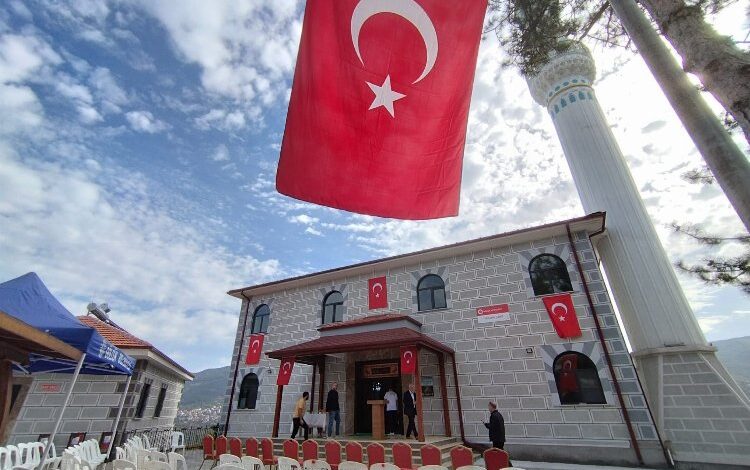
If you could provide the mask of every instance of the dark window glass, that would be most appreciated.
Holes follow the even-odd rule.
[[[263,304],[256,308],[254,313],[251,331],[253,334],[260,333],[267,333],[270,320],[270,309],[267,304]]]
[[[238,409],[255,409],[257,400],[259,381],[257,375],[253,373],[248,373],[243,379],[240,389],[238,404]]]
[[[159,393],[154,413],[154,417],[160,417],[162,411],[165,398],[167,390],[167,386],[162,386]]]
[[[565,262],[557,256],[550,254],[541,254],[532,259],[529,265],[529,273],[535,295],[544,295],[562,292],[569,292],[573,290],[571,282]]]
[[[606,400],[595,364],[586,355],[575,352],[566,352],[557,356],[553,365],[553,369],[561,404],[605,404]]]
[[[338,291],[330,291],[325,297],[323,303],[322,324],[326,324],[330,323],[343,321],[344,302],[343,295]]]
[[[143,384],[140,395],[138,403],[136,409],[136,415],[134,415],[138,418],[142,418],[148,401],[151,385],[152,384]]]
[[[430,274],[423,277],[419,282],[417,286],[418,302],[418,310],[422,311],[445,308],[447,307],[446,299],[445,286],[443,279],[438,275]]]

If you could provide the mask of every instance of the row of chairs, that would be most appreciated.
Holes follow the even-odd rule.
[[[265,467],[258,458],[244,455],[241,459],[231,454],[224,454],[220,456],[220,463],[214,470],[263,470]],[[326,460],[308,460],[300,462],[292,458],[281,456],[277,458],[277,470],[332,470],[332,466]],[[360,462],[343,461],[338,464],[338,470],[406,470],[394,463],[376,463],[369,466]],[[449,470],[448,468],[441,465],[422,465],[415,470]],[[460,466],[455,470],[489,470],[484,467],[473,465]],[[505,467],[499,470],[524,470],[517,467]]]
[[[36,468],[41,462],[41,457],[44,452],[45,443],[39,442],[30,442],[28,443],[22,443],[0,447],[0,470],[31,470]],[[45,463],[45,469],[50,468],[57,468],[56,466],[59,462],[54,445],[50,445],[50,452]]]
[[[223,435],[215,439],[208,434],[203,440],[203,461],[199,470],[208,459],[214,461],[212,467],[219,463],[221,455],[232,455],[240,460],[244,456],[259,458],[263,465],[276,466],[278,457],[274,456],[273,441],[267,437],[259,441],[254,438],[246,439],[244,453],[241,439],[235,437],[228,439]],[[364,448],[359,442],[351,441],[342,447],[338,441],[330,440],[324,444],[324,461],[334,470],[342,470],[338,468],[341,461],[364,463]],[[316,461],[320,459],[319,445],[317,441],[307,440],[300,445],[296,440],[288,439],[283,444],[283,456],[302,464],[307,461]],[[411,446],[405,443],[393,443],[392,450],[394,465],[404,470],[414,470]],[[498,470],[509,466],[509,457],[507,452],[499,449],[488,449],[484,456],[488,470]],[[473,453],[468,447],[456,446],[450,452],[452,469],[456,470],[460,467],[473,465]],[[439,448],[429,443],[420,447],[421,465],[442,465],[442,454]],[[366,449],[368,465],[385,463],[385,447],[378,443],[370,443]],[[342,450],[346,458],[342,460]]]

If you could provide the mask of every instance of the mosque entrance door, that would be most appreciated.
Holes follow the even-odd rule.
[[[355,399],[355,413],[354,420],[355,434],[372,434],[372,411],[366,401],[370,400],[382,400],[387,391],[392,388],[399,397],[399,410],[397,414],[399,422],[397,429],[403,429],[401,422],[401,382],[398,358],[389,360],[381,361],[357,362],[355,366],[356,372]]]

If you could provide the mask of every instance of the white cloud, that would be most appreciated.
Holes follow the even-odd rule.
[[[40,125],[43,119],[43,110],[41,104],[34,93],[29,87],[12,85],[0,84],[0,136],[4,134],[12,134],[26,130]]]
[[[21,82],[31,77],[45,64],[59,64],[62,59],[47,43],[33,36],[28,36],[13,34],[5,34],[0,37],[0,82]]]
[[[305,229],[305,233],[307,233],[316,236],[320,236],[324,235],[318,230],[310,226],[309,226]]]
[[[141,110],[139,111],[131,111],[126,113],[125,116],[131,127],[136,131],[148,133],[157,133],[165,130],[169,127],[167,124],[155,118],[152,113],[148,111]]]
[[[289,218],[289,222],[308,225],[317,223],[319,220],[318,218],[310,216],[306,214],[299,214]]]
[[[246,123],[245,114],[241,111],[237,110],[233,111],[228,111],[221,109],[212,109],[203,115],[195,119],[197,127],[203,130],[207,130],[211,128],[215,128],[220,130],[229,132],[239,130],[245,127]]]
[[[230,160],[228,148],[224,144],[220,144],[215,150],[211,157],[212,161],[228,161]]]

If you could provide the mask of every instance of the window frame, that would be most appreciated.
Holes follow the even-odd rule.
[[[343,321],[344,311],[344,300],[343,295],[340,291],[336,290],[332,290],[326,294],[323,300],[322,306],[321,317],[321,325],[331,324]],[[326,322],[326,309],[330,306],[334,309],[332,314],[331,321]],[[339,302],[333,302],[329,303],[329,299],[335,294],[338,294],[342,300]],[[337,319],[337,313],[340,313],[340,319]]]
[[[418,312],[447,309],[448,307],[448,299],[445,281],[441,276],[433,273],[430,273],[425,275],[418,281],[416,289],[417,297],[417,308]],[[426,287],[422,287],[422,285],[428,278],[436,278],[440,280],[441,284],[440,286]],[[430,308],[423,308],[423,305],[421,295],[422,292],[429,292],[430,296]],[[436,291],[443,291],[443,300],[444,306],[436,307],[435,296]]]
[[[258,375],[254,372],[250,372],[243,377],[240,388],[240,392],[238,396],[237,409],[249,410],[253,410],[257,409],[258,393],[260,384]],[[253,407],[248,406],[249,398],[254,395],[254,400],[252,401]],[[252,381],[254,376],[254,384],[252,383],[246,387],[246,381]],[[254,394],[253,391],[253,384],[254,386]]]
[[[270,319],[271,313],[270,307],[265,303],[258,306],[254,311],[252,320],[251,329],[251,334],[267,334],[270,323]],[[268,313],[259,314],[264,307]],[[260,318],[260,324],[256,331],[256,323]]]
[[[137,404],[134,417],[139,419],[143,418],[148,401],[150,395],[151,383],[143,383],[139,396],[139,400]]]
[[[573,284],[567,264],[560,256],[552,253],[540,253],[532,258],[529,262],[527,268],[529,279],[534,296],[541,296],[552,295],[560,293],[574,292]],[[563,275],[561,281],[567,281],[567,285],[571,288],[568,290],[556,290],[553,285],[551,292],[542,292],[538,291],[538,283],[544,282],[543,286],[546,288],[550,286],[546,285],[547,279],[543,279],[535,281],[535,277],[534,273],[538,273],[550,271],[553,269],[558,273]],[[554,268],[541,270],[532,270],[532,267],[537,259],[542,257],[549,257],[558,261],[560,263]]]
[[[161,388],[158,395],[153,417],[157,418],[161,417],[162,412],[164,403],[168,389],[167,385],[163,384]]]
[[[590,357],[578,351],[564,351],[556,356],[552,364],[552,371],[554,378],[557,395],[562,406],[599,405],[608,405],[607,396],[605,391],[596,365]],[[558,371],[558,362],[564,357],[570,355],[575,355],[577,364],[575,376],[575,383],[577,390],[577,395],[570,398],[563,396],[561,389],[561,374],[562,366]],[[578,371],[586,371],[587,379],[596,379],[595,386],[583,387]],[[591,396],[592,393],[598,396],[595,400],[584,400],[584,396]],[[583,364],[586,367],[579,367]]]

